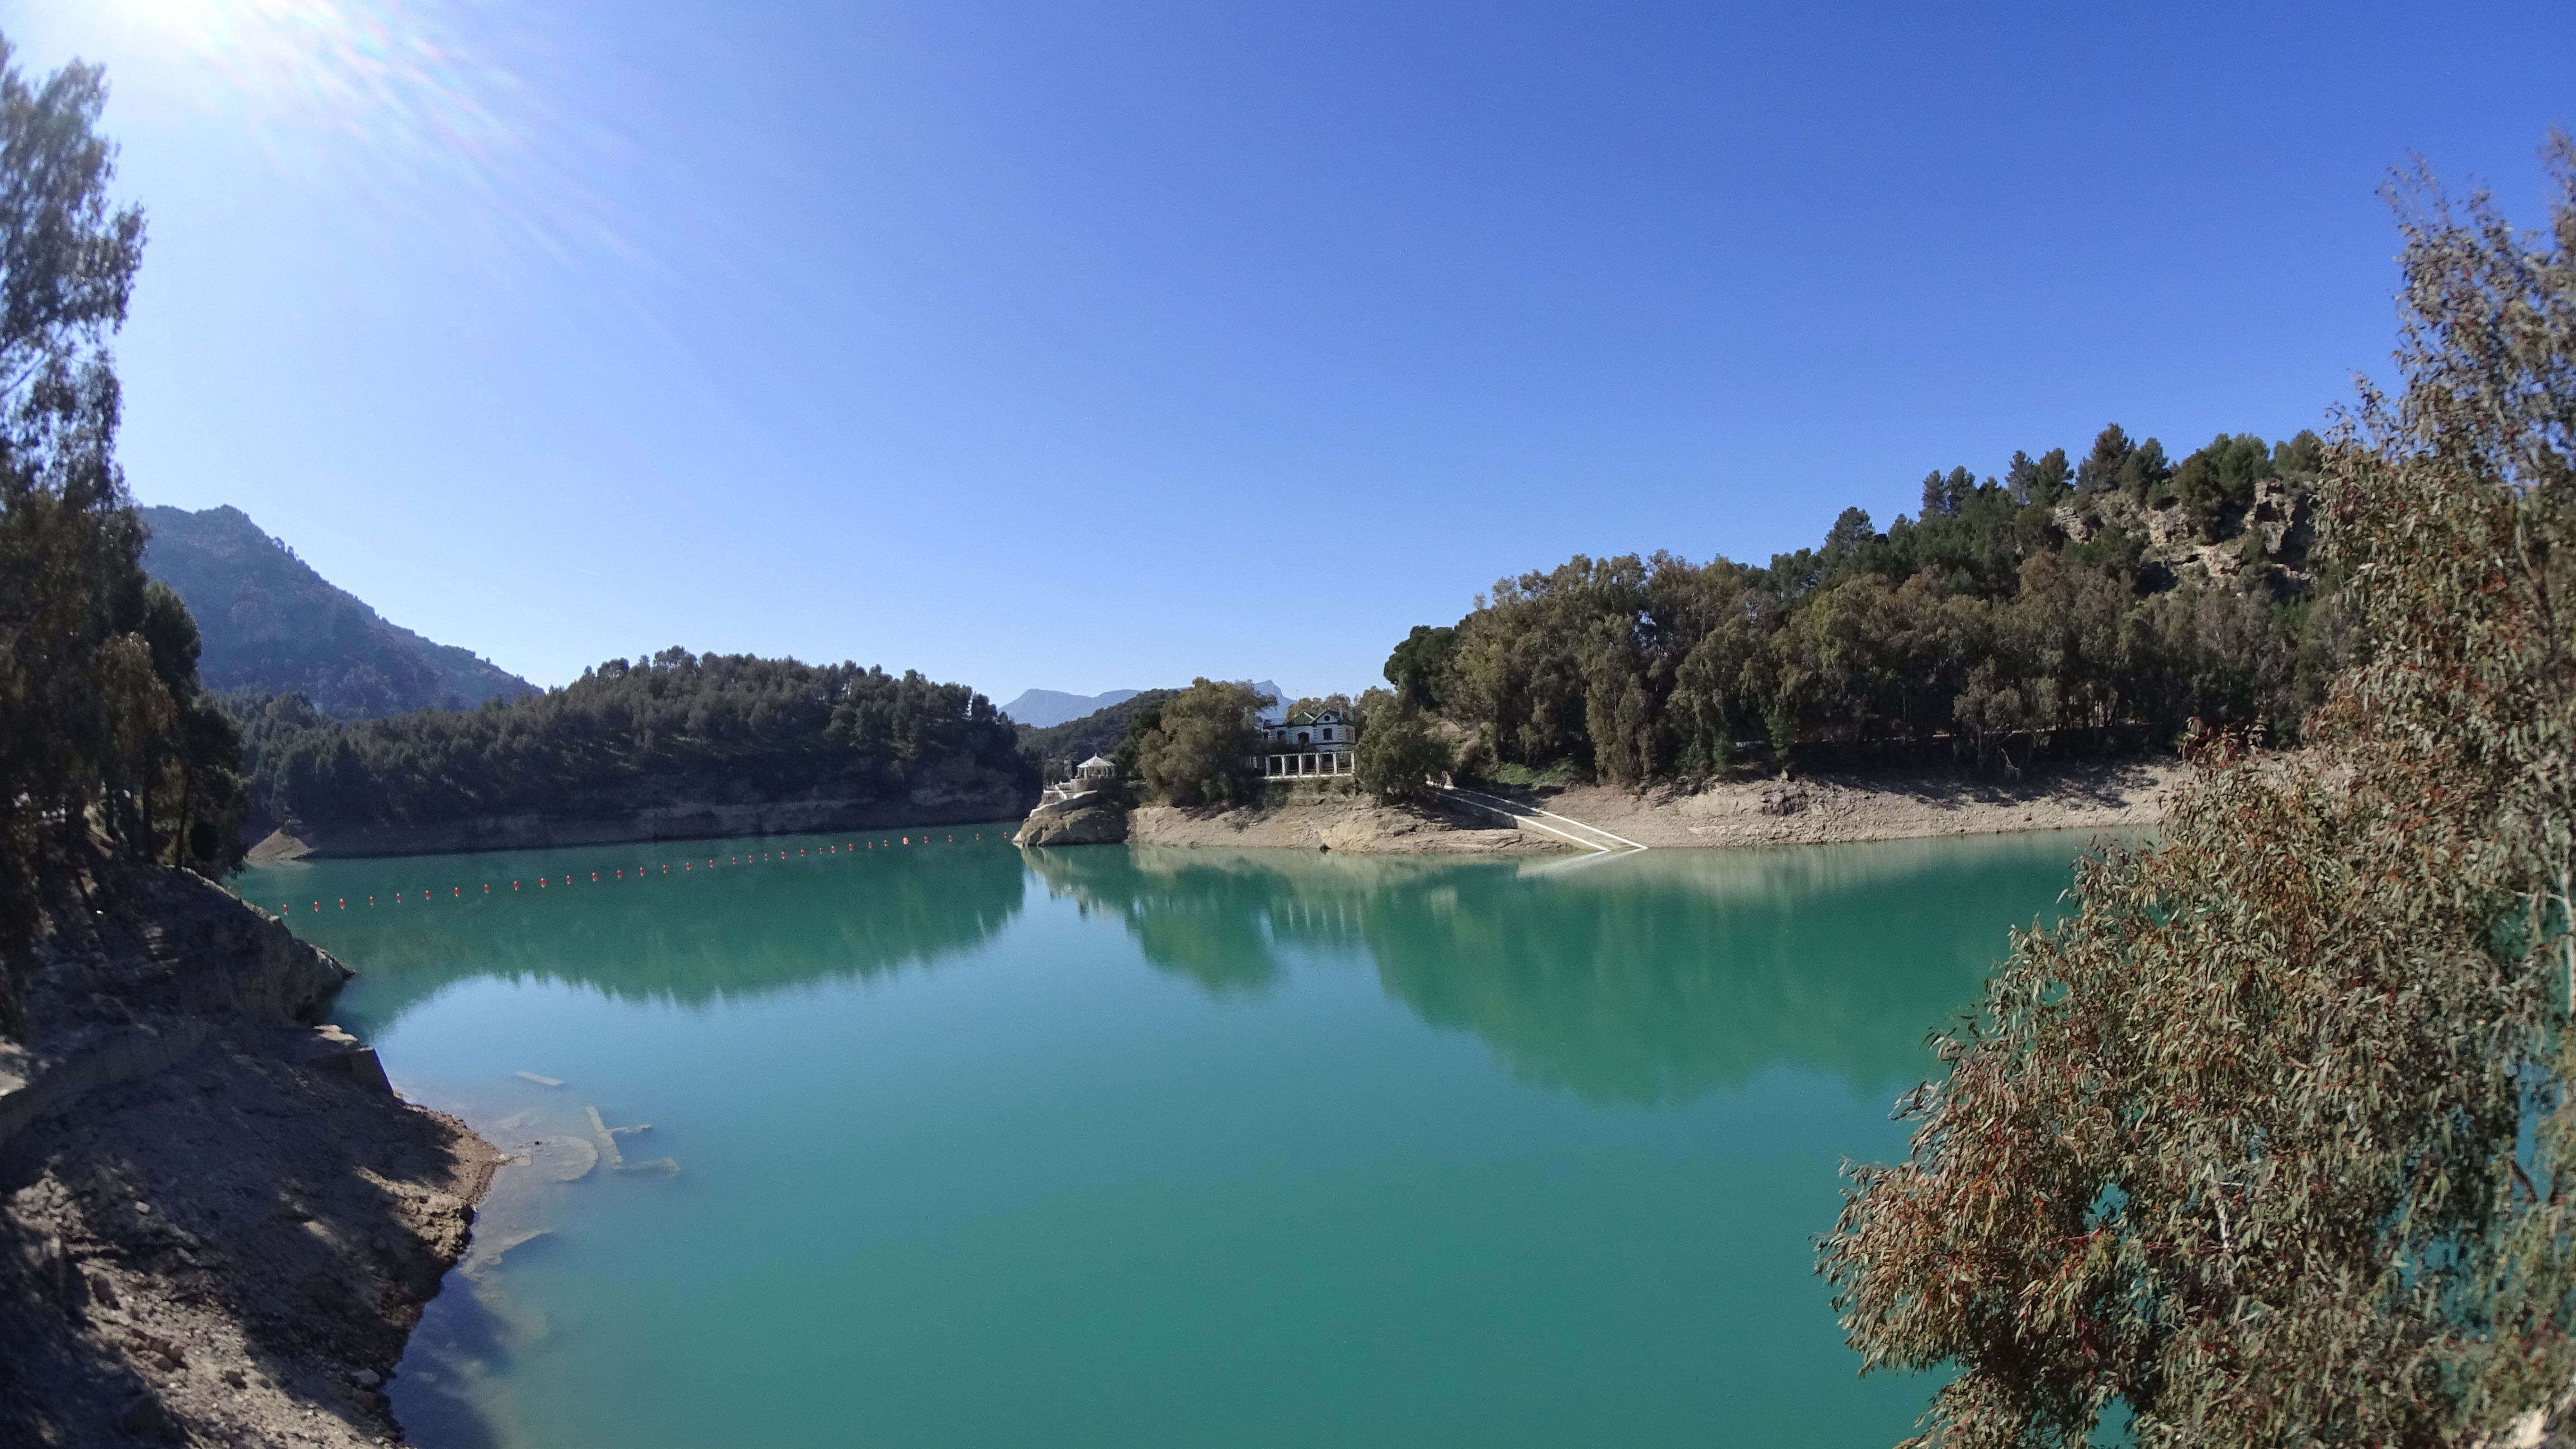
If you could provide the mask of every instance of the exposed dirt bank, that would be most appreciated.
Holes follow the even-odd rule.
[[[2160,824],[2167,794],[2185,770],[2176,760],[2156,759],[2037,768],[2014,778],[1977,771],[1938,770],[1788,778],[1712,786],[1694,794],[1666,786],[1641,793],[1596,785],[1507,795],[1652,848],[1834,843],[2054,829],[2139,829]],[[1264,847],[1403,854],[1579,849],[1562,838],[1458,799],[1435,807],[1385,807],[1357,794],[1297,794],[1287,801],[1225,811],[1148,807],[1133,812],[1129,838],[1136,845]]]
[[[2175,759],[2148,759],[2033,769],[2014,779],[1978,771],[1944,770],[1805,777],[1713,786],[1694,794],[1666,788],[1639,793],[1597,786],[1574,787],[1530,800],[1542,807],[1654,848],[1836,843],[2036,830],[2152,828],[2161,822],[2167,795],[2186,771]]]
[[[1226,810],[1155,806],[1138,808],[1130,817],[1128,840],[1137,845],[1204,847],[1326,849],[1358,853],[1423,854],[1548,851],[1568,847],[1543,835],[1436,808],[1379,805],[1366,795],[1299,793],[1284,802]]]
[[[458,1256],[498,1155],[456,1120],[406,1105],[392,1094],[373,1055],[336,1030],[308,1025],[348,974],[329,957],[197,877],[100,857],[56,906],[25,990],[31,1026],[24,1040],[0,1042],[0,1443],[35,1446],[147,1443],[382,1446],[401,1442],[380,1390],[424,1304]]]

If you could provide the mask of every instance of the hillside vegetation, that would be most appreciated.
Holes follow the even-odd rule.
[[[2043,752],[2091,752],[2170,743],[2192,719],[2292,733],[2343,652],[2340,617],[2308,558],[2322,444],[2307,432],[2273,446],[2252,435],[2221,436],[2175,463],[2153,437],[2138,443],[2114,424],[2074,463],[2063,450],[2015,455],[2000,480],[1955,469],[1925,479],[1921,511],[1880,531],[1862,509],[1846,508],[1819,547],[1776,556],[1766,567],[1659,554],[1589,559],[1502,580],[1455,626],[1417,627],[1385,666],[1402,709],[1448,719],[1469,736],[1459,763],[1466,770],[1566,767],[1618,784],[1720,777],[1755,753],[1798,764],[1939,756],[2018,765]]]
[[[695,655],[674,647],[647,659],[606,661],[563,689],[470,710],[437,710],[345,723],[324,716],[296,694],[237,704],[242,710],[253,802],[266,822],[332,826],[414,825],[518,814],[579,817],[670,805],[816,799],[897,801],[925,795],[1036,791],[1036,771],[1018,750],[1016,733],[985,698],[965,686],[848,664],[822,666],[745,656]]]
[[[319,711],[345,720],[427,708],[470,708],[492,698],[513,699],[537,692],[534,686],[463,649],[436,643],[386,621],[364,602],[331,584],[239,510],[225,506],[198,512],[155,506],[140,511],[149,536],[142,559],[144,571],[180,594],[204,639],[199,671],[209,689],[267,694],[300,693]]]

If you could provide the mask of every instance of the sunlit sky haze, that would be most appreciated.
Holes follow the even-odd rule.
[[[1407,626],[1453,620],[1499,575],[1627,550],[1757,559],[1814,541],[1847,503],[1889,522],[1935,466],[2000,473],[2013,449],[2080,448],[2111,418],[2182,453],[2224,428],[2277,436],[2321,423],[2357,371],[2387,372],[2395,237],[2376,189],[2413,153],[2536,219],[2544,132],[2576,122],[2576,8],[2554,4],[2007,7],[1430,4],[509,4],[459,0],[0,0],[22,67],[105,62],[124,193],[147,207],[152,242],[119,353],[128,396],[122,458],[143,502],[240,508],[393,620],[546,683],[668,644],[917,668],[994,694],[1268,676],[1299,692],[1364,686]]]

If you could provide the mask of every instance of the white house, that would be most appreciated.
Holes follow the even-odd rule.
[[[1300,711],[1263,726],[1265,778],[1288,778],[1348,775],[1352,770],[1357,727],[1339,711],[1328,709],[1320,711]]]

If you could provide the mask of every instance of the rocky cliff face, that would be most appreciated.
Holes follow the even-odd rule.
[[[421,1309],[457,1256],[497,1155],[457,1121],[405,1105],[391,1091],[373,1054],[336,1029],[309,1025],[350,973],[279,925],[196,877],[97,853],[57,897],[23,993],[30,1023],[23,1040],[0,1042],[0,1443],[36,1445],[147,1443],[390,1445],[401,1442],[380,1392]]]

